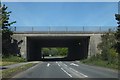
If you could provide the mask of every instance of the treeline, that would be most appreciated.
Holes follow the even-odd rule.
[[[51,56],[49,55],[54,56],[66,56],[68,52],[68,48],[42,48],[42,54],[45,56]]]

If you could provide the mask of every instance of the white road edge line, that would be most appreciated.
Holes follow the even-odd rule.
[[[89,77],[88,76],[84,74],[79,72],[72,68],[69,68],[74,71],[75,71],[75,72],[80,74],[81,75],[85,77]]]
[[[48,63],[47,66],[48,67],[51,65]]]
[[[82,76],[87,77],[89,76],[85,75],[84,74],[79,72],[79,74],[84,75]]]
[[[72,75],[70,74],[62,68],[61,69],[70,77],[72,77]]]
[[[69,68],[72,70],[76,72],[76,73],[80,73],[77,71],[72,68]]]

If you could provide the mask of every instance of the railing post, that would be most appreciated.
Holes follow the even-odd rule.
[[[49,25],[48,32],[49,34],[51,30],[51,27]]]
[[[68,27],[66,27],[66,33],[68,31]]]
[[[84,25],[83,27],[83,33],[84,31]]]
[[[99,32],[101,32],[101,27],[99,27]]]
[[[32,26],[32,31],[33,33],[34,29]]]

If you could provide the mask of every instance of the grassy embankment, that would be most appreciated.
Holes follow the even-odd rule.
[[[10,78],[18,73],[23,71],[37,64],[38,63],[30,63],[17,67],[10,69],[2,70],[4,71],[0,72],[1,74],[2,72],[2,77],[5,78]],[[6,57],[2,58],[2,61],[0,61],[0,66],[5,66],[18,63],[25,62],[27,61],[23,58],[15,56],[8,56],[10,57]]]
[[[1,61],[0,62],[0,66],[5,66],[18,63],[22,62],[26,62],[27,61],[23,58],[15,56],[11,56],[7,57],[3,57]]]
[[[93,57],[91,58],[80,61],[81,62],[85,64],[97,66],[108,68],[118,70],[120,70],[119,63],[117,62],[111,62],[102,60],[98,58]]]
[[[18,73],[26,70],[31,67],[36,65],[38,63],[28,63],[28,64],[17,67],[11,69],[7,69],[2,71],[2,78],[10,78],[17,74]]]

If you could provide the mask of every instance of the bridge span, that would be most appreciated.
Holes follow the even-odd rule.
[[[18,32],[20,33],[15,32],[13,36],[13,38],[17,40],[18,41],[23,40],[22,44],[19,45],[20,49],[20,54],[21,52],[22,57],[26,58],[29,62],[30,61],[42,60],[42,54],[41,49],[44,47],[67,47],[68,49],[68,55],[63,59],[66,60],[78,60],[88,58],[93,55],[97,54],[100,51],[97,49],[97,45],[101,42],[101,35],[104,33],[88,33],[72,32],[66,32],[68,33],[62,32],[50,32],[52,33],[46,32]]]

